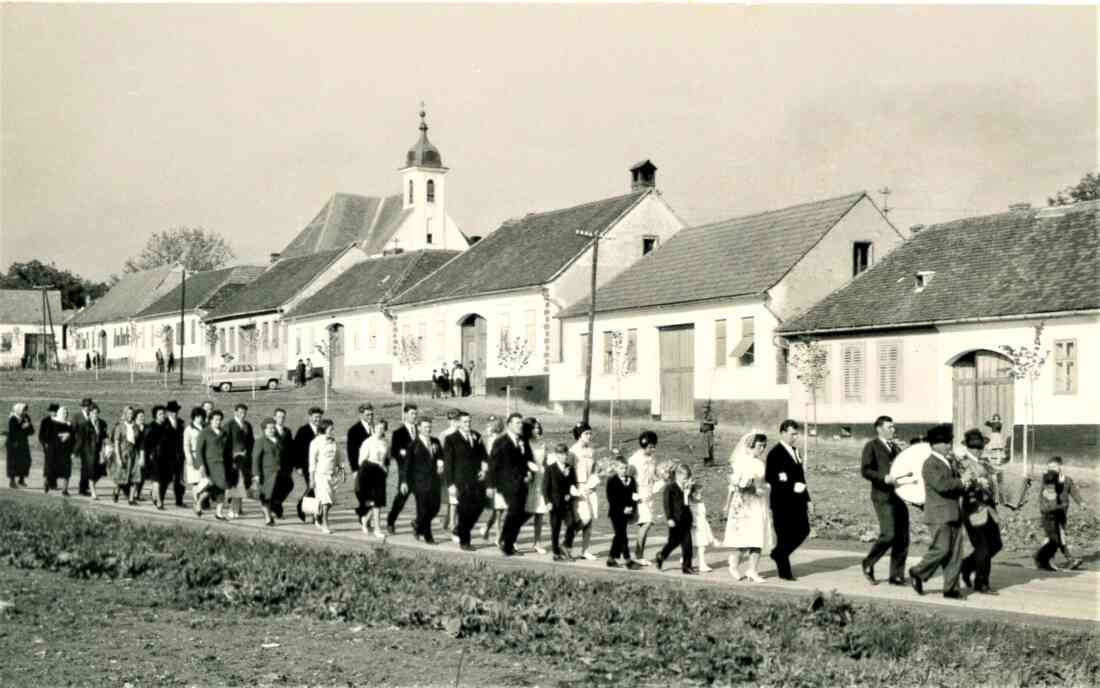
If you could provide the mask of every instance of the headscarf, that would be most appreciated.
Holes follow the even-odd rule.
[[[66,406],[59,406],[55,419],[55,422],[61,423],[68,424],[68,412]]]
[[[28,404],[21,402],[14,404],[12,408],[11,416],[17,418],[21,418],[25,411]]]

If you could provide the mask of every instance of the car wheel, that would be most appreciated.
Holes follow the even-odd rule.
[[[228,382],[224,382],[219,385],[220,391],[225,392],[230,392],[232,389],[232,383]]]
[[[274,379],[270,379],[267,384],[267,389],[273,391],[277,390],[279,385],[278,381]]]

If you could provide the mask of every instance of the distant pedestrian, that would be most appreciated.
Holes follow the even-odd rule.
[[[175,359],[174,352],[170,351],[168,355],[167,363],[168,373],[174,372],[175,366]]]
[[[156,370],[159,374],[164,372],[164,358],[162,353],[160,349],[155,352]]]
[[[299,357],[296,368],[296,383],[300,388],[306,384],[306,366],[303,360]]]
[[[431,372],[431,379],[432,387],[431,398],[436,399],[442,397],[442,386],[441,381],[442,373],[438,370],[433,368]]]
[[[85,360],[85,369],[89,371],[92,367],[92,361],[90,353],[86,353]]]
[[[466,372],[460,361],[455,360],[450,374],[451,388],[451,397],[462,396],[468,396],[465,392]]]
[[[305,379],[307,381],[315,376],[315,370],[310,358],[307,358],[305,363],[306,373]]]
[[[702,434],[705,454],[704,457],[704,465],[711,465],[714,463],[715,441],[715,433],[718,422],[712,410],[711,400],[708,400],[704,406],[703,415],[700,425],[700,433]]]
[[[10,488],[26,487],[26,478],[29,474],[31,463],[31,457],[29,439],[35,432],[33,422],[27,410],[27,404],[21,402],[13,405],[12,410],[8,423],[8,432],[5,445],[7,457],[6,468]]]

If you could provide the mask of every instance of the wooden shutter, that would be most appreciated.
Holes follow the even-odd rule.
[[[579,339],[580,343],[580,347],[578,359],[580,362],[580,374],[583,375],[587,374],[589,367],[590,360],[588,347],[589,345],[589,333],[581,333]]]
[[[843,392],[845,401],[854,401],[858,402],[863,400],[864,378],[864,349],[862,344],[845,344],[842,349],[843,379]]]
[[[727,340],[726,319],[715,320],[715,367],[723,367],[726,365],[727,353]]]
[[[1056,340],[1054,350],[1055,376],[1055,394],[1075,394],[1077,390],[1077,353],[1076,340]]]
[[[900,378],[901,340],[879,341],[878,348],[879,394],[880,401],[901,401]]]
[[[637,371],[637,329],[629,329],[627,332],[627,372],[633,373]]]

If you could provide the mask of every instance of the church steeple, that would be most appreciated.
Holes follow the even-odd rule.
[[[420,138],[408,152],[406,158],[406,167],[443,168],[440,151],[427,138],[428,127],[426,120],[426,113],[422,102],[419,114],[420,120],[419,128],[420,132]]]

